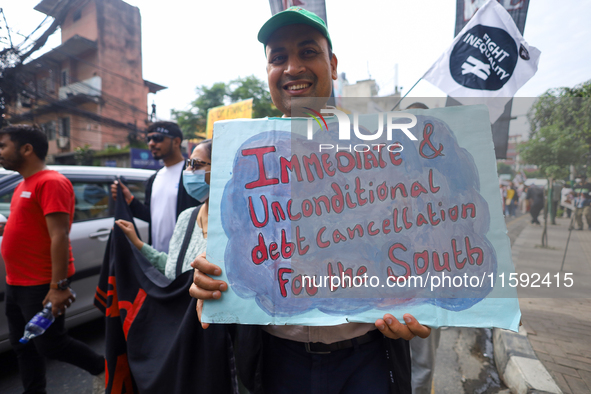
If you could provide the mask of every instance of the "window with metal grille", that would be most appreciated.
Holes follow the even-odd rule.
[[[61,86],[67,86],[69,83],[69,70],[67,69],[63,69],[61,72]]]
[[[49,141],[57,139],[56,138],[56,123],[55,121],[52,121],[42,124],[42,127]]]

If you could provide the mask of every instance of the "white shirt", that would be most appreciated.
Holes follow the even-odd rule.
[[[158,171],[153,184],[152,189],[150,208],[151,218],[151,229],[152,247],[158,251],[168,253],[169,249],[169,243],[175,227],[176,221],[177,198],[181,173],[184,167],[184,160],[178,163],[169,167],[164,167]]]
[[[280,338],[286,339],[298,342],[319,342],[328,344],[351,339],[361,336],[376,328],[373,323],[347,323],[334,326],[312,326],[290,325],[269,325],[263,326],[263,330],[270,334]]]

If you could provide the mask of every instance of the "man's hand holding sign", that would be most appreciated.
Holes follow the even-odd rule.
[[[207,261],[204,253],[195,259],[192,265],[195,269],[194,276],[194,283],[190,289],[191,296],[198,299],[197,307],[197,311],[200,321],[202,312],[204,300],[219,299],[222,297],[222,293],[228,289],[227,283],[221,280],[213,279],[213,277],[218,277],[222,273],[220,267]],[[425,338],[429,335],[431,328],[421,325],[411,314],[404,314],[404,320],[406,325],[402,324],[392,315],[388,313],[381,318],[376,320],[375,325],[384,335],[390,338],[395,339],[401,338],[409,340],[416,336]],[[209,327],[209,323],[202,323],[203,328]]]

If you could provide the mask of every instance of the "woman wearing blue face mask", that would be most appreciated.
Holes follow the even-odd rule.
[[[203,203],[199,208],[188,208],[179,215],[169,246],[169,253],[160,252],[139,240],[132,223],[121,219],[115,222],[123,231],[129,239],[154,266],[172,281],[176,276],[176,267],[186,234],[191,230],[191,222],[195,225],[190,236],[190,240],[184,254],[181,273],[192,269],[191,264],[195,257],[204,252],[206,248],[208,217],[209,191],[212,143],[211,139],[206,139],[196,146],[187,162],[183,175],[183,182],[186,190],[190,196]]]

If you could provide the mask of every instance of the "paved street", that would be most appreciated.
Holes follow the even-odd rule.
[[[50,394],[58,393],[63,394],[92,394],[92,376],[82,369],[54,360],[47,361],[47,392]],[[16,359],[13,351],[0,354],[0,393],[5,394],[18,394],[22,393],[22,387],[20,381]],[[71,336],[82,341],[90,346],[94,351],[104,354],[104,326],[101,320],[97,320],[82,325],[69,331]]]
[[[591,291],[591,230],[572,231],[563,272],[572,273],[575,284],[570,295],[567,291],[544,294],[544,298],[520,298],[520,304],[523,316],[522,320],[527,330],[530,341],[538,357],[551,374],[564,393],[591,393]],[[540,249],[542,228],[528,226],[521,232],[512,249],[517,272],[548,272],[557,273],[560,269],[568,234],[569,219],[557,219],[558,226],[548,226],[548,238],[550,249]],[[576,288],[578,284],[584,284],[584,287]]]
[[[492,342],[492,330],[486,329],[460,328],[447,328],[442,331],[440,343],[437,354],[433,393],[437,394],[508,393],[508,389],[499,378],[493,357]],[[518,238],[523,229],[528,225],[528,215],[519,215],[517,218],[506,218],[508,233],[512,246]]]
[[[528,298],[520,300],[524,324],[529,334],[529,338],[536,353],[565,393],[591,393],[591,300],[583,298]],[[463,328],[443,329],[438,354],[433,393],[449,394],[474,393],[507,393],[507,389],[499,379],[494,364],[490,330]],[[540,244],[542,228],[529,226],[529,214],[520,217],[507,219],[508,233],[511,241],[514,261],[518,272],[558,272],[566,243],[568,223],[566,219],[558,219],[559,225],[549,227],[548,239],[551,249],[535,247]],[[49,361],[48,366],[48,393],[91,394],[91,377],[83,371],[62,363]],[[573,231],[570,241],[564,271],[574,273],[574,280],[587,283],[591,278],[591,231]],[[14,356],[10,353],[0,355],[0,393],[16,394],[21,392]],[[104,341],[102,328],[96,322],[71,330],[72,335],[87,342],[97,351],[101,351]]]
[[[496,393],[500,394],[509,393],[507,388],[500,379],[496,369],[493,357],[492,340],[492,330],[488,329],[460,328],[443,328],[439,348],[438,348],[433,390],[432,393],[439,394],[470,394],[474,393],[489,394]]]

